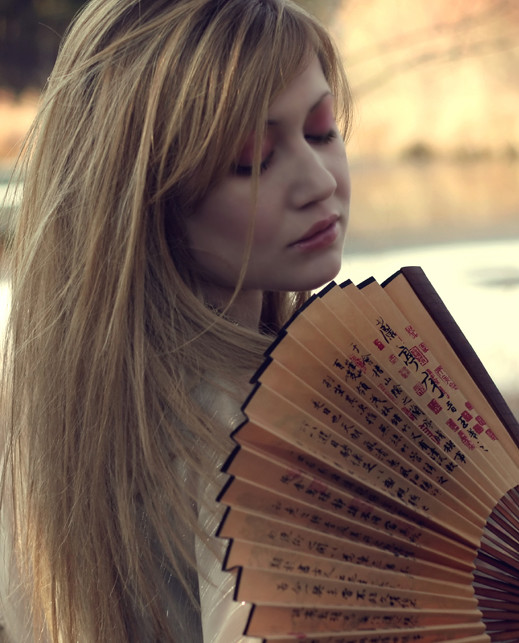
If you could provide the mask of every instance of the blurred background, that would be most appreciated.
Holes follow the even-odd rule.
[[[403,265],[422,265],[514,411],[519,412],[519,2],[512,0],[298,0],[329,26],[343,56],[355,103],[354,125],[348,145],[352,182],[351,218],[341,277],[358,282],[372,275],[381,281]],[[14,160],[37,107],[39,93],[52,67],[61,37],[73,14],[83,3],[79,0],[0,0],[0,204]],[[9,213],[15,212],[6,201],[0,213],[0,236],[5,239],[9,231]],[[7,310],[7,290],[4,283],[4,299],[0,301],[1,311]]]

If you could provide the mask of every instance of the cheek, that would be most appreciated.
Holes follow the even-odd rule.
[[[209,196],[193,216],[188,231],[192,250],[195,250],[197,261],[216,274],[220,265],[229,266],[239,269],[249,238],[252,219],[250,193],[243,195],[238,191],[218,190]],[[252,251],[258,245],[254,237]]]
[[[263,250],[269,248],[278,236],[279,222],[283,220],[279,201],[279,186],[270,184],[266,186],[263,181],[259,188],[257,208],[253,206],[252,201],[250,183],[240,180],[236,183],[232,180],[213,189],[189,220],[187,226],[192,248],[202,245],[205,251],[226,255],[237,254],[241,255],[247,243],[251,225],[254,225],[253,245],[252,250]]]
[[[275,242],[279,235],[280,228],[283,218],[280,206],[277,204],[272,191],[265,189],[260,197],[254,217],[254,232],[253,243],[255,247],[270,247]]]
[[[217,226],[219,236],[228,239],[230,243],[240,248],[244,248],[248,238],[253,219],[253,214],[250,202],[250,195],[245,198],[239,198],[237,195],[234,199],[226,199],[219,204],[219,208],[214,219],[218,221]]]

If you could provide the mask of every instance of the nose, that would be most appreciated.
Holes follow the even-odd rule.
[[[299,209],[320,201],[324,201],[334,194],[337,188],[337,181],[333,173],[327,166],[320,149],[303,140],[297,153],[297,160],[293,166],[293,178],[292,197],[294,206]]]

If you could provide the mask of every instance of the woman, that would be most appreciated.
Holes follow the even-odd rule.
[[[226,642],[240,641],[248,608],[231,602],[232,576],[219,572],[223,545],[212,536],[219,517],[214,501],[219,487],[218,467],[230,450],[229,430],[236,424],[249,380],[274,334],[306,297],[306,292],[333,278],[338,271],[348,211],[349,183],[343,140],[349,121],[349,94],[340,62],[325,30],[289,0],[94,0],[86,6],[67,35],[28,140],[23,197],[13,251],[13,301],[5,384],[10,398],[4,473],[4,523],[9,524],[14,553],[5,616],[12,640]]]

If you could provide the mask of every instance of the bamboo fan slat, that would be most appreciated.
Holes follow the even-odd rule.
[[[493,382],[421,269],[403,268],[381,285],[371,278],[357,287],[352,283],[332,284],[313,297],[292,319],[273,344],[255,378],[255,389],[243,407],[247,420],[232,434],[237,446],[224,468],[230,477],[218,500],[228,507],[217,534],[229,540],[224,569],[237,571],[235,599],[253,604],[245,633],[267,642],[378,643],[519,641],[519,426]]]

